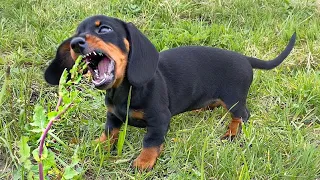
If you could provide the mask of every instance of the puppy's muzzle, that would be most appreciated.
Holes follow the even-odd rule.
[[[88,44],[87,44],[85,39],[82,37],[76,37],[72,39],[70,43],[71,47],[75,53],[82,54],[84,54],[84,51],[88,48]]]

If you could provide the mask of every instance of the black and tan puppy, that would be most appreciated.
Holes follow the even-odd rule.
[[[87,18],[78,27],[75,34],[60,45],[55,58],[45,72],[45,79],[49,84],[57,85],[64,68],[70,69],[79,55],[83,55],[83,60],[90,64],[88,68],[93,77],[93,83],[97,89],[108,91],[105,100],[108,110],[105,131],[98,140],[103,141],[109,139],[112,143],[117,139],[119,130],[125,120],[127,99],[130,86],[132,86],[132,93],[129,118],[129,125],[148,128],[144,137],[142,153],[133,161],[133,166],[142,169],[149,169],[153,167],[160,153],[169,125],[171,117],[182,112],[203,108],[211,108],[222,106],[230,111],[232,119],[227,132],[222,138],[228,138],[236,135],[242,122],[246,122],[250,116],[246,104],[247,95],[253,76],[253,68],[262,69],[271,69],[279,65],[288,55],[294,46],[296,35],[294,34],[286,48],[278,57],[270,61],[264,61],[254,58],[245,56],[235,52],[216,48],[195,46],[180,47],[167,50],[159,53],[153,45],[133,24],[124,22],[118,19],[100,15]]]

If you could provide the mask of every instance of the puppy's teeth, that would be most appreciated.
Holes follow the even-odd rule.
[[[94,52],[93,53],[94,55],[98,55]]]

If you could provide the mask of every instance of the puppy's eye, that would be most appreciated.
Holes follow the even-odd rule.
[[[104,25],[100,27],[98,31],[99,34],[105,34],[113,31],[113,29],[111,27]]]

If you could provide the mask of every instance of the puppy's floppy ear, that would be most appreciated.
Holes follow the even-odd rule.
[[[135,86],[140,86],[146,83],[151,80],[157,68],[159,59],[159,54],[153,44],[149,41],[147,37],[142,34],[132,23],[127,23],[126,25],[129,37],[130,47],[130,51],[128,59],[129,59],[127,72],[127,76],[130,83]]]
[[[51,63],[47,68],[44,75],[46,81],[50,84],[54,85],[58,85],[59,83],[60,77],[62,74],[65,68],[67,68],[67,70],[71,69],[74,64],[74,61],[71,56],[70,51],[70,42],[72,38],[72,37],[62,42],[62,43],[58,48],[57,52],[55,57]]]

